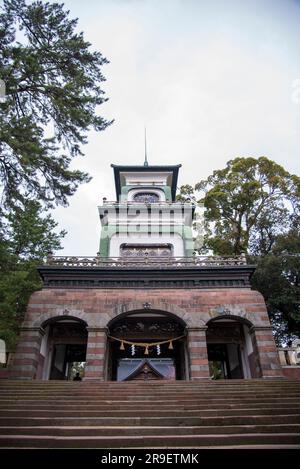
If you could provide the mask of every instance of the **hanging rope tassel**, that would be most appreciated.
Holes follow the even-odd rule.
[[[145,349],[144,353],[145,355],[149,355],[149,347],[153,347],[156,346],[157,348],[157,352],[158,356],[161,353],[160,346],[161,345],[169,343],[168,349],[173,350],[173,341],[181,339],[186,336],[184,335],[177,337],[170,340],[166,340],[158,342],[149,343],[139,342],[133,342],[123,339],[107,335],[108,338],[115,340],[121,343],[120,346],[120,350],[125,350],[125,346],[124,344],[130,345],[132,354],[133,356],[135,353],[135,347],[144,347]]]

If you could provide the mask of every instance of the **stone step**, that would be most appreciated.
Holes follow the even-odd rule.
[[[206,426],[255,425],[300,424],[300,413],[275,415],[244,415],[242,414],[235,416],[230,415],[228,416],[189,416],[157,417],[87,417],[80,417],[76,416],[70,417],[26,417],[0,417],[0,426],[62,426],[133,426],[173,426],[177,427],[192,426]]]
[[[227,409],[219,409],[209,408],[195,411],[195,410],[182,409],[162,410],[156,408],[140,410],[139,409],[123,410],[116,410],[112,409],[91,411],[83,409],[79,409],[75,412],[72,410],[59,410],[55,409],[51,410],[21,409],[4,409],[0,410],[0,417],[12,417],[16,416],[21,417],[28,417],[32,416],[39,417],[72,417],[75,413],[77,417],[113,417],[115,416],[124,417],[128,416],[145,417],[149,416],[162,418],[176,416],[192,416],[196,413],[198,417],[205,416],[236,416],[241,414],[245,415],[268,415],[293,414],[296,412],[300,412],[300,408],[295,409],[293,408],[279,407],[271,408],[258,407],[242,409],[235,408]]]
[[[250,385],[252,386],[226,386],[223,388],[215,383],[204,386],[200,383],[196,386],[178,386],[174,384],[174,386],[154,386],[150,384],[146,386],[122,386],[123,383],[119,383],[118,386],[108,387],[100,383],[92,386],[85,383],[81,383],[73,384],[67,381],[63,381],[61,385],[51,386],[47,386],[48,381],[43,382],[44,384],[38,386],[30,385],[23,385],[5,386],[1,380],[0,385],[0,392],[10,390],[24,392],[30,392],[34,391],[39,392],[45,391],[50,392],[56,392],[60,391],[67,392],[71,390],[74,392],[95,392],[100,391],[109,393],[130,392],[143,392],[147,389],[151,389],[153,393],[158,392],[166,393],[169,392],[194,392],[214,390],[216,392],[248,392],[259,391],[263,392],[272,391],[299,390],[299,382],[292,384],[288,383],[284,385],[285,381],[279,385],[274,385],[270,386],[267,382],[265,386]]]
[[[265,381],[239,381],[232,382],[140,382],[125,383],[107,382],[54,382],[34,381],[28,382],[8,381],[4,384],[0,383],[0,446],[12,448],[148,448],[229,447],[300,447],[300,381],[277,380]]]
[[[263,380],[260,378],[255,379],[234,379],[230,381],[225,381],[225,385],[221,380],[214,381],[221,386],[232,386],[236,384],[247,385],[266,385],[263,383],[274,382],[279,383],[286,382],[286,379],[278,379],[268,378]],[[176,380],[169,379],[167,380],[159,380],[151,381],[151,386],[166,386],[174,384],[177,386],[196,385],[198,384],[198,381],[194,381]],[[96,378],[89,381],[82,381],[80,382],[68,381],[68,384],[75,386],[79,384],[86,384],[92,385],[96,383],[100,383],[107,387],[118,386],[120,382],[118,381],[102,381]],[[16,384],[20,383],[25,386],[29,385],[33,382],[29,380],[10,379],[5,381],[5,384],[10,385]],[[51,386],[58,385],[67,382],[62,380],[50,380],[49,382]],[[35,385],[43,384],[47,381],[40,379],[34,380]],[[129,381],[122,382],[127,386],[133,386],[136,384]],[[289,383],[293,383],[297,382],[297,379],[292,379],[288,379]],[[144,385],[144,381],[139,381],[136,383],[140,386]],[[211,384],[211,381],[202,381],[206,384]]]
[[[30,401],[25,403],[21,400],[16,402],[0,402],[0,411],[5,410],[47,410],[51,411],[56,410],[63,410],[72,411],[87,410],[91,411],[95,410],[100,411],[112,410],[116,411],[121,410],[133,410],[138,411],[147,410],[153,410],[154,402],[122,402],[105,402],[101,401],[97,404],[88,402],[74,404],[69,402],[57,403],[52,403],[45,400],[45,402]],[[229,402],[225,401],[218,403],[214,403],[209,406],[215,410],[224,409],[261,409],[273,409],[278,406],[282,409],[295,409],[300,410],[300,405],[299,400],[287,401],[263,402],[259,401],[251,402]],[[208,403],[204,403],[200,404],[189,401],[184,402],[180,401],[173,403],[163,402],[159,401],[159,411],[168,410],[186,410],[195,411],[208,409]],[[158,405],[157,400],[154,405]]]
[[[100,393],[91,395],[86,393],[80,394],[72,394],[72,398],[80,400],[80,399],[113,400],[133,400],[138,401],[157,400],[173,400],[186,399],[193,400],[201,398],[206,395],[203,393],[187,394],[180,393],[160,394],[130,394],[126,393],[108,394],[102,394]],[[300,399],[300,393],[275,393],[263,393],[243,394],[239,393],[227,395],[221,394],[216,394],[205,397],[205,400],[215,401],[217,399],[223,399],[221,400],[232,399],[246,400],[253,399],[259,399],[263,398],[268,399],[278,399],[290,397],[291,398]],[[4,393],[0,397],[0,402],[4,399],[11,399],[15,400],[20,399],[38,400],[45,399],[66,400],[70,400],[70,393],[53,395],[49,395],[45,393],[38,394],[32,393],[28,393],[28,395]]]
[[[180,386],[176,384],[165,386],[154,386],[150,383],[134,386],[128,386],[122,382],[116,384],[118,385],[110,387],[105,385],[106,383],[89,384],[88,382],[79,382],[75,383],[68,381],[62,381],[61,384],[49,385],[50,381],[43,381],[40,385],[31,384],[24,385],[23,382],[18,382],[14,385],[6,385],[4,381],[0,381],[0,390],[19,390],[23,392],[35,390],[40,391],[46,390],[50,392],[61,390],[67,392],[72,389],[72,391],[87,392],[92,392],[100,390],[104,392],[120,392],[124,391],[129,392],[143,392],[147,389],[150,389],[154,392],[185,392],[183,391],[193,392],[201,390],[206,391],[213,390],[217,392],[227,392],[231,391],[236,392],[257,390],[259,391],[278,390],[294,389],[299,391],[299,381],[291,383],[287,381],[281,381],[280,384],[266,382],[265,386],[253,384],[245,386],[241,384],[233,386],[225,386],[223,387],[217,384],[217,381],[210,381],[209,384],[205,385],[201,382],[196,385],[186,386],[188,385]]]
[[[288,433],[278,433],[274,434],[262,433],[246,433],[242,434],[217,435],[213,434],[199,435],[182,435],[174,436],[166,435],[162,436],[152,435],[142,436],[138,435],[130,436],[103,436],[93,437],[89,436],[85,437],[81,436],[66,437],[62,436],[58,437],[40,436],[33,437],[29,435],[7,436],[0,436],[0,446],[3,448],[9,447],[20,448],[141,448],[145,447],[152,448],[160,447],[175,448],[181,448],[190,447],[197,448],[213,446],[220,446],[259,445],[273,444],[280,445],[295,445],[300,448],[300,434]]]
[[[4,400],[16,401],[20,400],[27,401],[37,400],[41,401],[45,399],[51,401],[69,401],[70,397],[78,402],[83,400],[96,401],[116,401],[123,402],[135,400],[137,401],[144,402],[151,400],[160,401],[177,401],[181,400],[213,402],[224,401],[245,401],[262,399],[269,400],[294,399],[299,401],[300,395],[296,394],[285,393],[282,397],[277,394],[267,395],[263,394],[245,395],[246,396],[238,395],[225,396],[223,395],[208,396],[204,394],[198,394],[193,396],[177,394],[169,396],[159,395],[161,396],[149,395],[122,395],[120,394],[116,396],[110,395],[100,395],[90,396],[85,394],[81,395],[77,395],[69,394],[64,396],[54,395],[53,396],[41,395],[37,396],[33,394],[27,396],[15,395],[14,396],[6,394],[0,398],[0,403]]]
[[[57,393],[62,394],[66,394],[71,392],[80,394],[84,393],[95,394],[99,393],[106,394],[116,394],[123,393],[127,394],[140,393],[144,394],[146,389],[151,391],[152,394],[184,393],[195,394],[203,392],[214,392],[217,394],[226,394],[247,393],[252,394],[257,392],[262,393],[271,393],[278,392],[282,393],[287,392],[299,392],[300,388],[299,384],[292,386],[272,386],[258,387],[254,386],[244,387],[225,387],[224,389],[219,386],[215,386],[205,387],[201,386],[193,387],[177,387],[175,386],[170,388],[162,387],[159,388],[150,386],[144,387],[129,387],[122,386],[123,382],[119,384],[119,387],[111,389],[100,385],[91,387],[89,386],[84,386],[79,383],[75,386],[66,385],[58,387],[47,387],[46,385],[38,387],[7,387],[3,386],[3,382],[0,381],[0,393],[3,394],[10,392],[29,394],[33,392],[37,394],[45,392],[49,394]]]
[[[300,423],[298,424],[254,425],[208,426],[173,427],[169,426],[85,426],[35,426],[37,427],[12,426],[0,427],[0,436],[12,435],[51,436],[93,436],[150,435],[162,436],[169,435],[194,435],[219,434],[268,433],[293,433],[300,434]]]
[[[140,388],[146,387],[157,388],[194,388],[203,387],[207,388],[212,387],[219,387],[223,389],[237,387],[260,387],[264,388],[268,386],[274,387],[299,385],[299,380],[293,379],[270,379],[260,380],[249,379],[242,380],[238,379],[232,380],[217,380],[213,381],[209,380],[187,381],[181,381],[169,380],[124,382],[108,381],[103,382],[95,379],[96,380],[91,380],[78,382],[61,380],[43,381],[45,380],[2,380],[1,382],[3,387],[25,387],[30,388],[45,387],[49,388],[68,387],[89,387],[91,388],[100,386],[107,389],[114,389],[122,387],[131,388],[139,387]]]
[[[259,379],[236,379],[230,380],[198,381],[174,380],[154,380],[150,382],[151,386],[157,386],[157,387],[173,385],[182,386],[192,385],[196,386],[200,384],[210,385],[211,383],[216,384],[222,387],[224,386],[243,385],[250,385],[265,386],[265,383],[270,383],[281,384],[286,382],[291,383],[297,383],[298,379],[274,378],[263,379],[257,378]],[[67,384],[70,385],[75,385],[80,384],[91,385],[100,384],[109,387],[118,386],[121,382],[113,381],[103,381],[96,379],[78,382],[61,380],[51,380],[47,381],[43,380],[28,380],[10,379],[8,380],[3,380],[5,385],[21,384],[25,386],[38,385],[43,385],[48,382],[50,386]],[[127,381],[121,383],[127,386],[133,386],[137,385],[141,386],[146,383],[143,381]]]
[[[187,405],[211,407],[239,405],[241,406],[252,405],[267,405],[271,406],[281,404],[286,405],[299,405],[300,401],[298,397],[290,397],[286,396],[283,398],[275,398],[269,399],[265,398],[249,399],[224,399],[220,398],[216,399],[212,398],[202,399],[178,399],[150,399],[141,400],[129,399],[75,399],[26,399],[26,400],[19,397],[14,397],[2,399],[0,402],[0,407],[5,408],[11,406],[19,407],[21,405],[28,407],[35,405],[54,405],[58,407],[75,406],[76,409],[81,406],[109,406],[113,405],[115,408],[140,406],[153,408],[153,403],[160,406],[185,406]]]

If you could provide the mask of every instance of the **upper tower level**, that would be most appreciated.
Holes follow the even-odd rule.
[[[145,256],[154,257],[182,257],[191,256],[193,252],[192,231],[192,224],[194,205],[190,203],[183,203],[176,201],[176,192],[179,169],[182,165],[149,166],[145,160],[145,165],[137,166],[131,166],[111,165],[114,171],[116,194],[117,202],[112,202],[105,199],[103,205],[99,207],[99,213],[102,226],[99,252],[102,257],[141,257]]]
[[[170,202],[175,201],[178,176],[179,169],[182,165],[158,166],[151,166],[147,165],[137,166],[124,166],[112,164],[115,180],[116,195],[119,202],[132,201],[150,203],[167,201]]]

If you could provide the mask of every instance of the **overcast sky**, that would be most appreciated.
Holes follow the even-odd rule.
[[[103,132],[89,134],[89,142],[84,148],[85,157],[74,160],[74,166],[89,172],[93,178],[89,184],[81,187],[69,201],[69,207],[56,209],[53,216],[68,233],[63,242],[64,250],[56,253],[62,255],[95,255],[99,248],[100,224],[97,208],[104,196],[111,200],[115,199],[112,164],[142,164],[144,156],[144,126],[146,126],[149,164],[182,164],[178,185],[186,183],[193,184],[206,177],[214,170],[224,167],[227,161],[238,156],[267,157],[281,164],[292,173],[300,174],[299,142],[300,114],[300,1],[296,0],[94,0],[69,0],[64,2],[72,17],[79,17],[78,29],[83,31],[86,39],[111,62],[102,69],[107,81],[102,85],[110,101],[99,107],[99,114],[108,119],[115,119],[114,124]]]

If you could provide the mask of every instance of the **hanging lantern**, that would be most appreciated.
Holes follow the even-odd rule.
[[[161,353],[160,345],[159,344],[156,346],[157,350],[157,355],[160,355]]]
[[[120,350],[125,350],[124,342],[122,341],[121,340]]]
[[[145,347],[144,355],[149,355],[148,345],[146,346]]]
[[[170,340],[168,348],[169,350],[173,350],[173,342],[171,341]]]
[[[135,354],[135,346],[133,343],[131,346],[131,355],[134,356]]]

